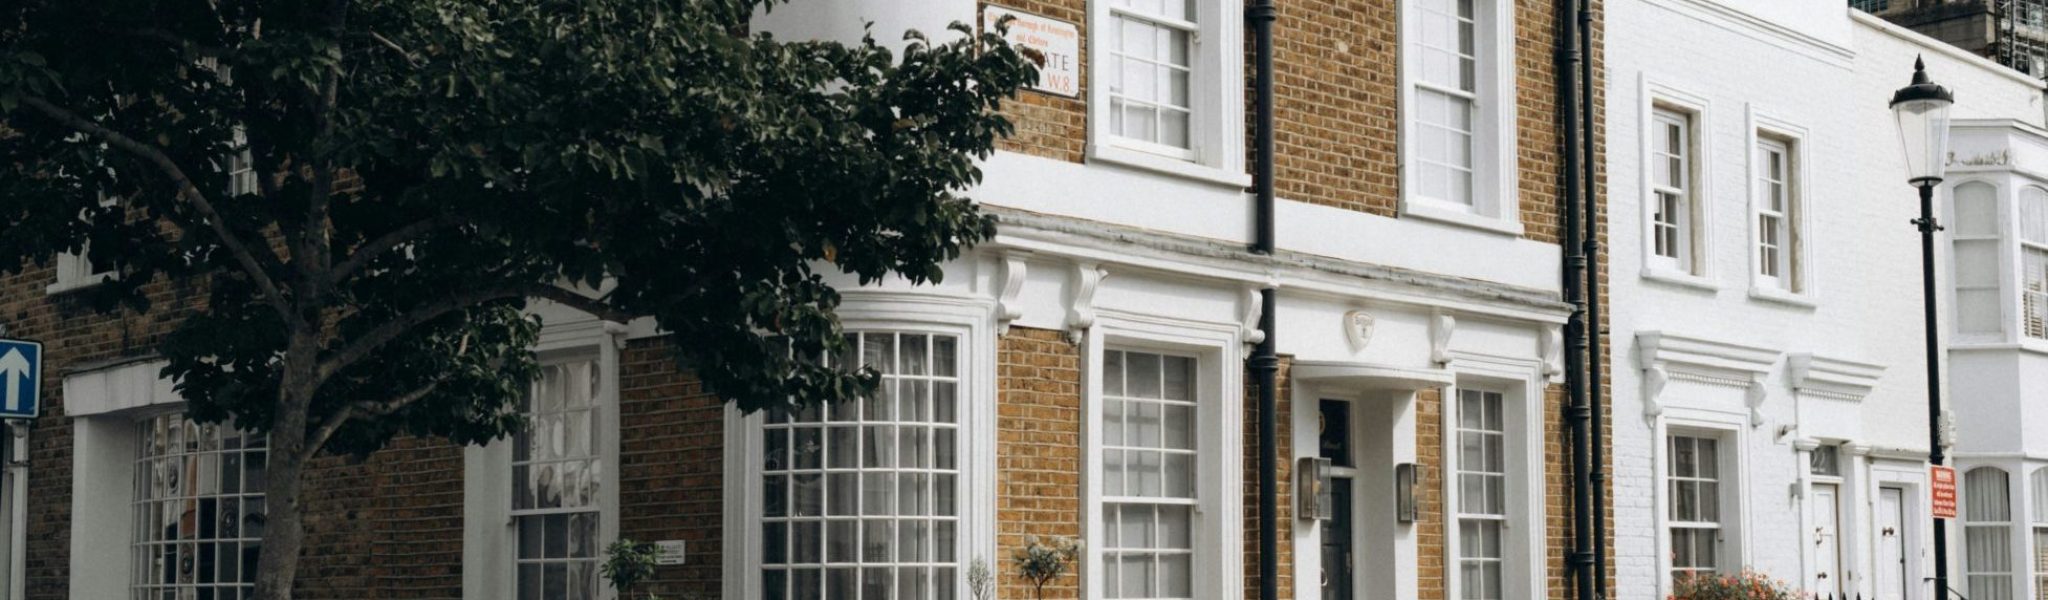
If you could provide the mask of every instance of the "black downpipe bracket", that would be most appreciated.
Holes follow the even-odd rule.
[[[1277,295],[1275,289],[1269,287],[1260,291],[1261,313],[1259,324],[1263,337],[1248,362],[1258,385],[1259,557],[1259,600],[1278,600],[1277,471],[1277,374],[1279,366],[1276,331]],[[1253,252],[1270,257],[1275,252],[1274,198],[1274,144],[1273,86],[1274,80],[1272,26],[1278,14],[1272,0],[1256,0],[1247,7],[1245,16],[1254,34],[1256,68],[1255,85],[1255,150],[1257,158],[1254,174],[1256,218]]]
[[[1557,11],[1560,34],[1557,59],[1559,101],[1563,134],[1563,193],[1560,199],[1564,221],[1562,245],[1565,258],[1562,282],[1564,300],[1573,307],[1564,330],[1566,404],[1564,414],[1570,444],[1572,489],[1573,545],[1566,558],[1576,600],[1595,600],[1597,587],[1593,577],[1592,500],[1589,464],[1591,412],[1587,392],[1587,349],[1588,331],[1584,286],[1587,267],[1583,184],[1585,148],[1580,119],[1581,89],[1579,80],[1583,61],[1578,18],[1585,11],[1580,0],[1559,0]]]
[[[1608,421],[1604,405],[1604,379],[1603,356],[1605,325],[1602,317],[1600,211],[1596,153],[1596,105],[1592,0],[1582,0],[1576,20],[1579,28],[1581,117],[1582,175],[1585,212],[1585,230],[1587,326],[1589,332],[1586,389],[1591,413],[1589,471],[1592,522],[1593,570],[1592,578],[1596,596],[1605,598],[1608,568],[1606,519],[1607,515],[1605,449],[1604,430]]]

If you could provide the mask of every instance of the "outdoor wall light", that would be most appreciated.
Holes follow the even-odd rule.
[[[1396,499],[1395,507],[1397,522],[1404,524],[1415,523],[1419,518],[1419,504],[1417,494],[1421,466],[1413,463],[1401,463],[1396,465],[1394,474]]]
[[[1296,479],[1297,518],[1304,521],[1328,520],[1334,517],[1334,502],[1330,484],[1332,475],[1331,471],[1332,463],[1330,459],[1319,457],[1302,457],[1297,460]]]

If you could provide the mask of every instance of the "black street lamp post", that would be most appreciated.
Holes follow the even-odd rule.
[[[1949,112],[1954,100],[1950,90],[1931,82],[1925,71],[1923,62],[1917,59],[1911,84],[1896,91],[1891,102],[1908,169],[1908,182],[1919,189],[1920,217],[1913,221],[1921,235],[1929,425],[1930,462],[1937,467],[1944,464],[1940,367],[1941,355],[1938,328],[1934,239],[1939,227],[1933,212],[1933,191],[1943,178],[1949,138]],[[1935,572],[1933,582],[1937,598],[1947,598],[1949,593],[1946,519],[1934,517],[1933,532]]]

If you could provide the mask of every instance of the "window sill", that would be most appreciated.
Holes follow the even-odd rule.
[[[1432,205],[1426,201],[1409,200],[1404,202],[1401,208],[1401,216],[1416,218],[1510,236],[1519,237],[1526,231],[1519,221],[1482,215],[1462,210]]]
[[[1641,279],[1710,292],[1717,292],[1721,289],[1713,279],[1671,268],[1653,267],[1644,267],[1640,275]]]
[[[61,281],[48,285],[45,289],[46,295],[61,295],[93,287],[112,279],[113,273],[99,273],[79,281]]]
[[[1249,173],[1234,172],[1189,160],[1171,157],[1108,143],[1092,143],[1087,157],[1089,162],[1102,162],[1215,184],[1237,188],[1245,188],[1253,184]]]
[[[1749,298],[1807,309],[1817,309],[1817,302],[1810,294],[1789,292],[1780,289],[1752,286],[1749,291]]]

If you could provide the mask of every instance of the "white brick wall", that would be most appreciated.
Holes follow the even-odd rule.
[[[1926,54],[1932,76],[1958,90],[1957,118],[2001,116],[2040,123],[2040,91],[2003,72],[1923,46],[1928,42],[1851,18],[1846,10],[1769,11],[1768,21],[1709,0],[1612,0],[1607,4],[1608,166],[1613,368],[1613,470],[1617,598],[1663,598],[1658,519],[1658,420],[1645,417],[1636,332],[1661,329],[1788,353],[1806,353],[1879,364],[1886,369],[1874,390],[1859,402],[1796,400],[1781,356],[1765,379],[1764,424],[1746,429],[1742,474],[1745,565],[1801,585],[1813,570],[1803,555],[1812,545],[1804,505],[1792,495],[1806,468],[1793,440],[1813,437],[1879,448],[1926,448],[1918,236],[1907,222],[1917,211],[1886,105],[1892,90],[1907,83],[1914,54]],[[1711,216],[1712,291],[1639,277],[1643,264],[1641,153],[1642,83],[1645,77],[1707,99],[1705,172]],[[1814,306],[1797,306],[1750,297],[1749,114],[1754,110],[1805,129],[1801,154],[1806,161]],[[1851,560],[1850,593],[1869,595],[1869,512],[1876,485],[1852,480],[1843,486],[1845,557]],[[1668,401],[1705,406],[1721,402],[1703,386],[1673,383],[1662,397]]]

